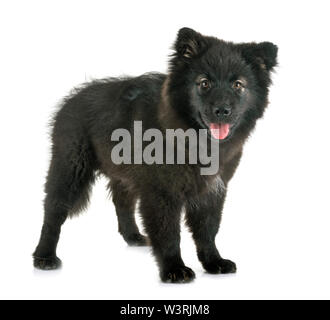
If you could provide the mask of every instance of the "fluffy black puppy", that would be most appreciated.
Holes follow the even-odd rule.
[[[226,190],[220,187],[219,181],[223,181],[225,188],[233,175],[241,158],[243,145],[258,119],[262,116],[266,106],[271,72],[276,64],[277,46],[268,42],[235,44],[206,36],[184,27],[179,32],[174,46],[175,52],[171,58],[168,74],[148,74],[133,78],[100,80],[89,83],[66,99],[54,119],[52,157],[46,184],[45,215],[40,241],[34,253],[34,267],[47,270],[58,268],[62,262],[56,257],[56,248],[59,238],[61,226],[68,217],[76,214],[87,205],[89,192],[97,174],[101,173],[112,179],[109,183],[117,213],[120,232],[129,245],[145,245],[149,240],[160,269],[160,276],[163,281],[176,282],[187,282],[195,277],[194,272],[183,263],[180,252],[180,214],[184,209],[187,223],[196,243],[198,256],[206,271],[213,273],[231,273],[236,271],[235,263],[221,257],[215,245],[215,239],[219,226]],[[149,165],[145,164],[117,165],[111,161],[111,151],[115,144],[110,139],[111,133],[118,128],[124,128],[132,132],[135,119],[143,122],[143,130],[154,127],[160,130],[181,128],[208,129],[210,139],[220,142],[220,168],[216,175],[200,175],[200,164]],[[134,219],[135,203],[140,200],[140,210],[148,240],[140,233]]]

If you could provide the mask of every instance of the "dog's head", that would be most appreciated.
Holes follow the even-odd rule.
[[[253,128],[256,119],[262,116],[267,103],[268,88],[270,84],[270,74],[277,62],[277,46],[269,42],[236,44],[223,41],[213,37],[204,36],[188,28],[181,28],[174,46],[175,51],[170,62],[168,92],[171,105],[189,122],[189,126],[199,129],[203,128],[209,130],[210,136],[221,141],[228,141],[239,127]]]

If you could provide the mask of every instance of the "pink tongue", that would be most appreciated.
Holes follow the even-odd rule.
[[[228,136],[229,132],[230,126],[229,124],[223,124],[225,123],[220,124],[216,123],[211,123],[210,126],[210,130],[213,137],[214,138],[219,140],[223,140],[224,139]]]

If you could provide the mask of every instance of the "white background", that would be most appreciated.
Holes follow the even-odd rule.
[[[329,132],[329,72],[329,1],[142,1],[19,1],[11,0],[0,3],[0,61],[1,115],[0,138],[1,145],[0,260],[0,298],[78,299],[82,298],[101,299],[249,299],[330,298],[330,283]],[[193,283],[184,285],[169,285],[160,283],[155,262],[148,248],[128,248],[118,233],[114,208],[107,196],[105,179],[99,179],[94,189],[90,209],[78,218],[68,221],[64,226],[57,253],[64,263],[62,271],[42,272],[33,269],[31,255],[38,241],[43,215],[43,186],[48,165],[50,148],[47,123],[58,102],[74,86],[91,79],[125,74],[138,75],[147,71],[166,71],[168,56],[177,31],[184,25],[206,34],[237,42],[248,41],[272,41],[279,46],[279,63],[271,91],[269,108],[246,146],[241,164],[230,186],[220,233],[216,241],[224,257],[234,260],[238,266],[238,274],[227,276],[205,274],[197,259],[191,237],[184,226],[182,236],[182,254],[186,264],[195,270],[197,277]]]

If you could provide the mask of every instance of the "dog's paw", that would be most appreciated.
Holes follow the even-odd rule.
[[[125,238],[126,241],[129,246],[149,246],[147,237],[144,236],[138,233],[139,234],[133,234]]]
[[[233,262],[229,260],[223,259],[219,259],[211,262],[205,263],[202,264],[207,272],[213,274],[225,274],[236,273],[237,269],[236,264]]]
[[[47,258],[33,257],[33,263],[35,268],[42,270],[55,270],[61,268],[62,264],[61,260],[57,257]]]
[[[161,274],[161,278],[163,282],[170,283],[186,283],[191,282],[194,278],[195,280],[195,274],[193,270],[188,267],[184,266],[178,266],[169,270],[163,271]]]

